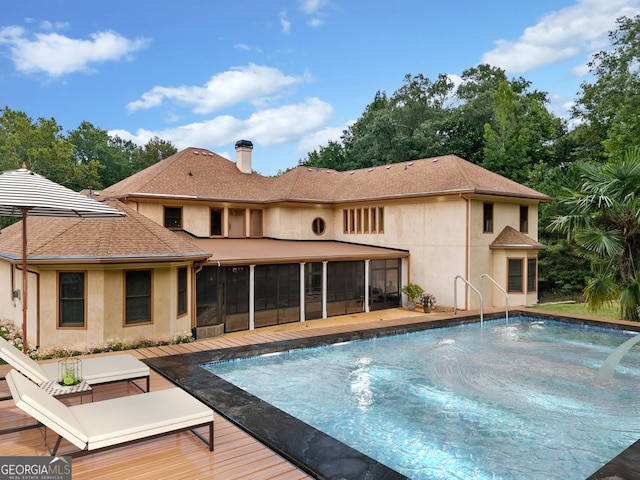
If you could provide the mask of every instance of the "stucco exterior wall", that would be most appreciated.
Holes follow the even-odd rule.
[[[191,331],[191,279],[188,268],[187,291],[187,315],[177,316],[177,265],[151,265],[143,267],[152,269],[152,323],[137,325],[124,325],[125,274],[122,268],[87,266],[62,267],[62,270],[53,266],[40,269],[40,345],[43,350],[58,344],[68,347],[102,346],[108,341],[133,341],[140,338],[167,339],[177,334]],[[67,327],[58,328],[58,271],[84,271],[86,280],[86,328]],[[36,344],[35,339],[30,342]]]
[[[466,200],[457,196],[448,196],[418,201],[410,200],[372,204],[343,205],[335,211],[334,224],[336,240],[409,250],[411,253],[408,276],[403,279],[403,285],[409,281],[419,284],[426,291],[435,295],[440,306],[453,306],[453,284],[455,275],[465,275],[466,241]],[[353,234],[343,233],[343,208],[365,208],[384,206],[384,233]]]
[[[279,205],[266,207],[263,215],[264,229],[264,236],[272,238],[295,240],[335,240],[335,223],[333,207],[316,205],[300,205],[290,206]],[[325,225],[325,232],[318,236],[313,230],[313,221],[317,218],[323,218]]]

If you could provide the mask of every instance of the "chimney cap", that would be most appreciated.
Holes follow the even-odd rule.
[[[240,140],[235,143],[235,147],[236,149],[241,148],[248,148],[252,149],[253,147],[253,145],[251,141],[247,140]]]

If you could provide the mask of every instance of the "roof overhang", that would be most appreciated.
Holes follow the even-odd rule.
[[[294,240],[283,240],[267,238],[255,239],[236,239],[222,238],[218,239],[189,237],[189,241],[201,249],[214,252],[212,256],[208,259],[208,263],[220,266],[231,266],[264,264],[362,260],[370,260],[409,257],[410,253],[406,250],[388,248],[334,241]]]

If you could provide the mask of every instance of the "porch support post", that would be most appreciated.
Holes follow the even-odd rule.
[[[327,311],[327,269],[328,261],[323,261],[322,280],[322,318],[328,318]]]
[[[305,322],[305,262],[300,262],[300,322]]]
[[[370,312],[369,299],[370,284],[369,283],[370,277],[369,273],[370,269],[370,259],[366,259],[365,262],[364,277],[365,275],[364,282],[364,286],[365,290],[364,295],[364,312]]]
[[[255,265],[250,265],[249,291],[249,330],[255,330]]]

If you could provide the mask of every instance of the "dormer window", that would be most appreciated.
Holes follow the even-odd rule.
[[[182,207],[164,207],[164,224],[165,228],[174,229],[182,229]]]

